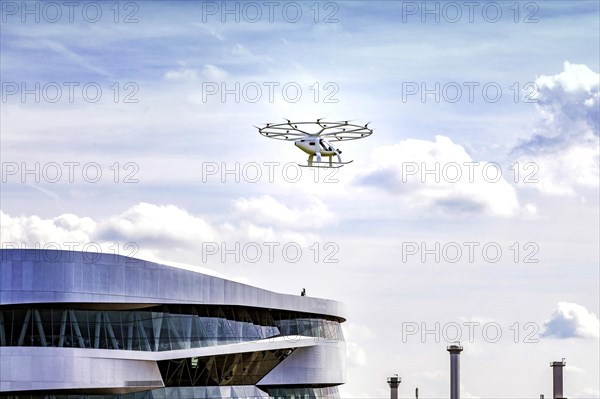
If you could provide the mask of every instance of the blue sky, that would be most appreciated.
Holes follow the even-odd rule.
[[[421,2],[321,2],[316,23],[314,3],[281,3],[270,22],[266,3],[256,2],[263,14],[254,24],[249,2],[120,2],[117,22],[111,3],[78,3],[70,23],[66,7],[57,23],[51,10],[40,5],[40,22],[22,12],[21,3],[3,2],[1,32],[2,243],[101,243],[137,243],[138,257],[210,268],[230,278],[291,294],[306,286],[309,295],[338,299],[348,304],[348,383],[340,389],[344,398],[387,397],[386,377],[399,372],[406,397],[418,386],[423,396],[446,396],[449,376],[446,343],[431,336],[402,337],[402,330],[412,323],[429,328],[450,323],[477,323],[499,323],[504,337],[496,343],[480,334],[471,342],[463,338],[463,397],[524,397],[550,393],[550,361],[567,357],[566,392],[571,398],[600,396],[598,373],[598,239],[598,137],[599,5],[596,1],[478,2],[470,23],[466,2],[428,2],[428,7],[439,7],[439,24]],[[368,139],[341,144],[344,158],[355,162],[332,174],[324,171],[317,178],[306,168],[296,184],[290,180],[306,156],[289,143],[266,140],[252,126],[289,120],[319,119],[370,122],[375,133]],[[302,258],[294,264],[279,254],[273,263],[264,257],[255,263],[211,256],[203,260],[202,242],[228,243],[297,243],[304,249]],[[479,163],[473,180],[434,182],[432,176],[406,175],[410,168],[461,165]],[[452,264],[450,251],[438,262],[419,253],[403,259],[413,243],[452,250],[457,242],[464,255]],[[492,183],[482,176],[482,169],[492,161],[502,169],[501,179]],[[497,263],[486,260],[479,249],[491,242],[503,251]],[[96,163],[103,176],[95,183],[81,174],[84,164]],[[207,88],[235,88],[238,83],[240,97],[207,94]],[[256,182],[244,174],[258,163],[263,177]],[[220,11],[237,5],[239,12],[222,23]],[[97,102],[88,101],[94,92],[81,93],[84,86],[103,90]],[[52,163],[58,164],[63,178],[50,183]],[[464,243],[477,243],[474,261],[469,261]],[[298,22],[289,22],[295,6],[303,11]],[[21,87],[37,90],[41,101],[32,94],[21,96]],[[265,162],[278,162],[270,180]],[[239,174],[222,175],[223,168],[234,169],[238,163]],[[296,102],[289,101],[297,86],[303,91]],[[24,176],[22,168],[34,168],[38,161],[40,170]],[[258,86],[263,91],[256,102],[250,90]],[[494,91],[482,93],[483,86],[502,91],[495,102]],[[459,8],[463,16],[454,24],[452,10]],[[96,5],[103,11],[98,21],[92,22]],[[72,182],[65,163],[75,163]],[[59,85],[63,96],[53,103],[54,92]],[[523,342],[530,331],[538,342]],[[514,343],[515,322],[521,334]],[[273,88],[273,102],[268,97],[269,83]],[[324,22],[331,13],[338,22]],[[70,102],[68,83],[75,89]],[[328,253],[337,263],[324,262]],[[123,23],[127,15],[138,22]],[[463,95],[455,102],[457,86]],[[502,381],[510,374],[511,386]]]

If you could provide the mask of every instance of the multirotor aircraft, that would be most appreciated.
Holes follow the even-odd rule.
[[[330,140],[345,141],[354,140],[368,137],[373,133],[372,129],[368,128],[369,122],[363,126],[350,123],[348,121],[330,122],[324,122],[321,117],[314,122],[292,122],[286,118],[286,123],[273,124],[269,123],[265,126],[261,128],[256,126],[260,134],[269,138],[288,141],[293,141],[298,148],[309,155],[306,165],[298,165],[303,167],[338,168],[343,166],[353,161],[342,162],[341,155],[342,151],[334,147],[326,138]],[[322,162],[322,156],[328,157],[328,161]],[[332,161],[335,155],[337,158],[337,162]],[[316,162],[314,159],[316,155]]]

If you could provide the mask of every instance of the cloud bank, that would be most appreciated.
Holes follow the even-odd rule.
[[[405,205],[414,208],[428,208],[435,213],[461,215],[482,213],[497,216],[511,216],[517,213],[519,205],[515,189],[508,183],[498,166],[484,161],[473,160],[464,147],[453,142],[450,138],[443,136],[436,136],[434,141],[407,139],[395,144],[377,148],[373,154],[373,161],[376,166],[357,179],[359,185],[375,188],[394,195]]]
[[[563,71],[555,75],[538,77],[535,82],[539,89],[536,96],[538,109],[542,118],[539,128],[531,138],[518,146],[513,150],[522,160],[537,163],[540,169],[540,182],[534,186],[545,194],[574,196],[579,189],[597,188],[600,180],[599,173],[600,158],[599,141],[600,112],[599,89],[600,74],[593,71],[587,66],[565,62]]]
[[[551,337],[563,339],[568,338],[585,338],[598,339],[600,336],[600,322],[597,316],[592,312],[588,310],[583,306],[578,304],[566,302],[559,302],[557,308],[552,314],[550,318],[545,322],[542,337]]]

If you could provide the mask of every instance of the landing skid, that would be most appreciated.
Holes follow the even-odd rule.
[[[314,161],[310,164],[302,165],[303,164],[298,164],[298,166],[312,168],[310,167],[319,168],[340,168],[345,165],[352,163],[354,161],[340,162],[327,162],[329,161],[321,162]]]

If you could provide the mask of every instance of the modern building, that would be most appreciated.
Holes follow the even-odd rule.
[[[32,398],[121,398],[125,399],[154,398],[339,398],[338,387],[345,378],[345,345],[340,323],[345,322],[343,305],[338,302],[298,295],[281,294],[189,270],[122,256],[69,251],[7,249],[2,251],[0,271],[0,397],[17,399]]]

